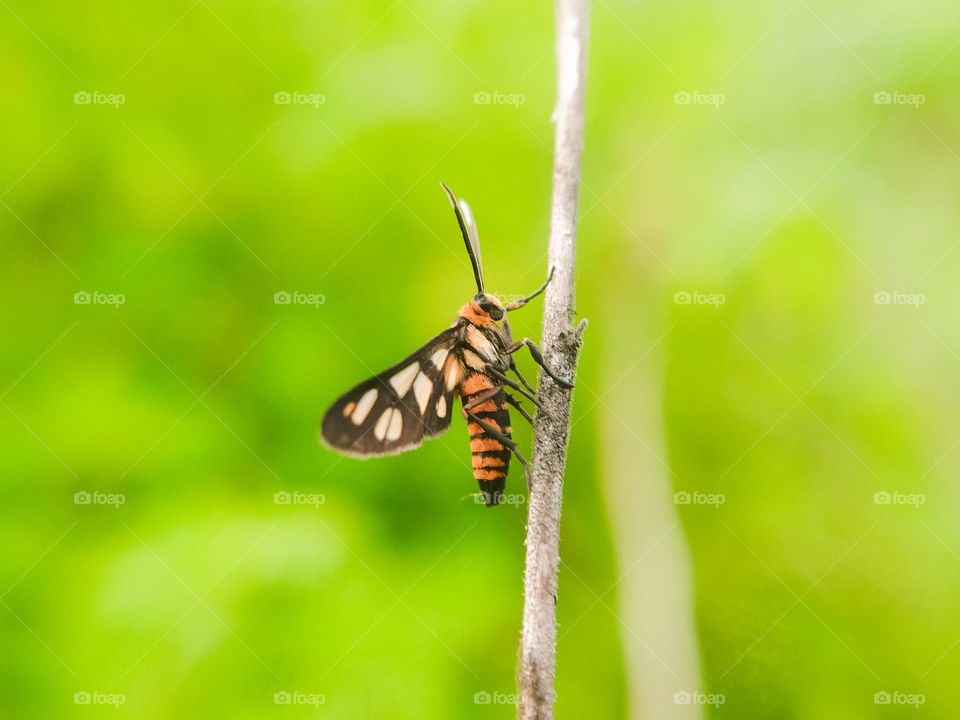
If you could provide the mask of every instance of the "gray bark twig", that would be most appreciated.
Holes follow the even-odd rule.
[[[540,372],[538,400],[545,409],[536,416],[526,540],[523,620],[518,675],[518,717],[524,720],[553,718],[555,665],[557,580],[559,561],[559,535],[563,481],[569,430],[571,393]],[[553,116],[556,123],[550,236],[548,249],[549,265],[556,272],[545,293],[542,342],[544,361],[562,377],[573,379],[580,347],[580,338],[585,322],[575,329],[572,325],[574,306],[574,268],[580,165],[583,140],[588,15],[587,0],[556,0],[557,105]]]

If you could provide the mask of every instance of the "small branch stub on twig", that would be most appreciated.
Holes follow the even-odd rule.
[[[524,720],[553,718],[555,663],[557,580],[559,561],[559,535],[563,481],[569,430],[571,391],[559,386],[541,371],[538,398],[543,409],[536,417],[527,526],[523,621],[518,674],[519,696],[518,717]],[[556,124],[550,235],[548,251],[549,265],[556,273],[545,294],[542,342],[545,363],[563,378],[574,378],[584,321],[576,330],[572,325],[574,302],[574,265],[580,166],[583,137],[588,17],[586,0],[557,0],[557,103],[553,118]]]

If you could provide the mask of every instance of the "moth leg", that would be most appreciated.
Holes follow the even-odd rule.
[[[555,268],[551,268],[550,273],[545,283],[541,287],[531,294],[523,298],[521,298],[510,303],[504,309],[509,312],[523,307],[530,301],[543,293],[551,281],[554,274]]]
[[[507,348],[507,352],[511,354],[515,352],[525,345],[528,348],[533,359],[558,385],[571,390],[575,386],[571,383],[558,377],[545,363],[541,351],[533,341],[528,338],[525,338],[516,342]]]
[[[519,370],[512,356],[511,355],[509,369],[515,374],[519,380],[531,393],[535,393],[536,391],[522,375]]]
[[[528,475],[529,465],[511,438],[499,431],[494,429],[483,420],[471,412],[467,412],[467,417],[470,421],[478,425],[488,434],[495,438],[511,451],[524,468],[525,475]]]
[[[508,393],[504,393],[508,403],[513,406],[526,421],[532,426],[534,422],[533,419],[525,410],[518,400],[512,395]]]
[[[495,368],[489,367],[485,370],[487,375],[519,393],[534,404],[539,410],[544,411],[543,407],[538,402],[533,394]]]
[[[475,407],[493,398],[499,392],[504,389],[501,385],[497,385],[482,392],[461,407],[465,415],[466,415]],[[529,424],[533,425],[533,420],[520,403],[514,396],[508,393],[504,393],[508,403],[512,405]]]
[[[466,414],[475,407],[493,398],[497,393],[503,389],[501,386],[495,386],[481,392],[471,400],[462,406],[462,410]]]

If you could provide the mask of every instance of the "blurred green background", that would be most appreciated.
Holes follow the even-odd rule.
[[[318,448],[315,431],[326,405],[352,384],[396,361],[447,325],[474,288],[440,179],[471,201],[483,240],[488,289],[507,295],[532,291],[546,275],[554,90],[552,7],[547,3],[169,2],[77,4],[0,1],[2,311],[0,505],[4,550],[0,555],[0,718],[510,717],[522,599],[524,504],[489,510],[475,504],[464,423],[412,454],[361,463]],[[562,543],[557,717],[954,718],[960,702],[960,527],[957,523],[960,249],[957,4],[939,0],[902,5],[855,2],[643,3],[603,0],[592,5],[578,272],[578,313],[590,320],[575,399]],[[515,334],[539,336],[540,302],[515,315]],[[316,304],[275,304],[277,291],[323,296]],[[296,503],[275,503],[275,493],[299,493]],[[515,468],[507,492],[525,492]],[[514,422],[523,448],[530,432]]]

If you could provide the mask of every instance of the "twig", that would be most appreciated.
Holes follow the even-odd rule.
[[[557,583],[562,492],[570,418],[571,393],[540,372],[538,399],[543,408],[536,418],[527,527],[523,622],[518,674],[519,694],[518,717],[524,720],[553,718],[554,698]],[[574,378],[584,322],[575,330],[572,325],[574,297],[574,264],[580,165],[583,137],[588,17],[586,0],[556,0],[557,103],[554,115],[556,124],[551,223],[548,253],[550,266],[556,273],[545,294],[542,342],[545,362],[562,377]]]

